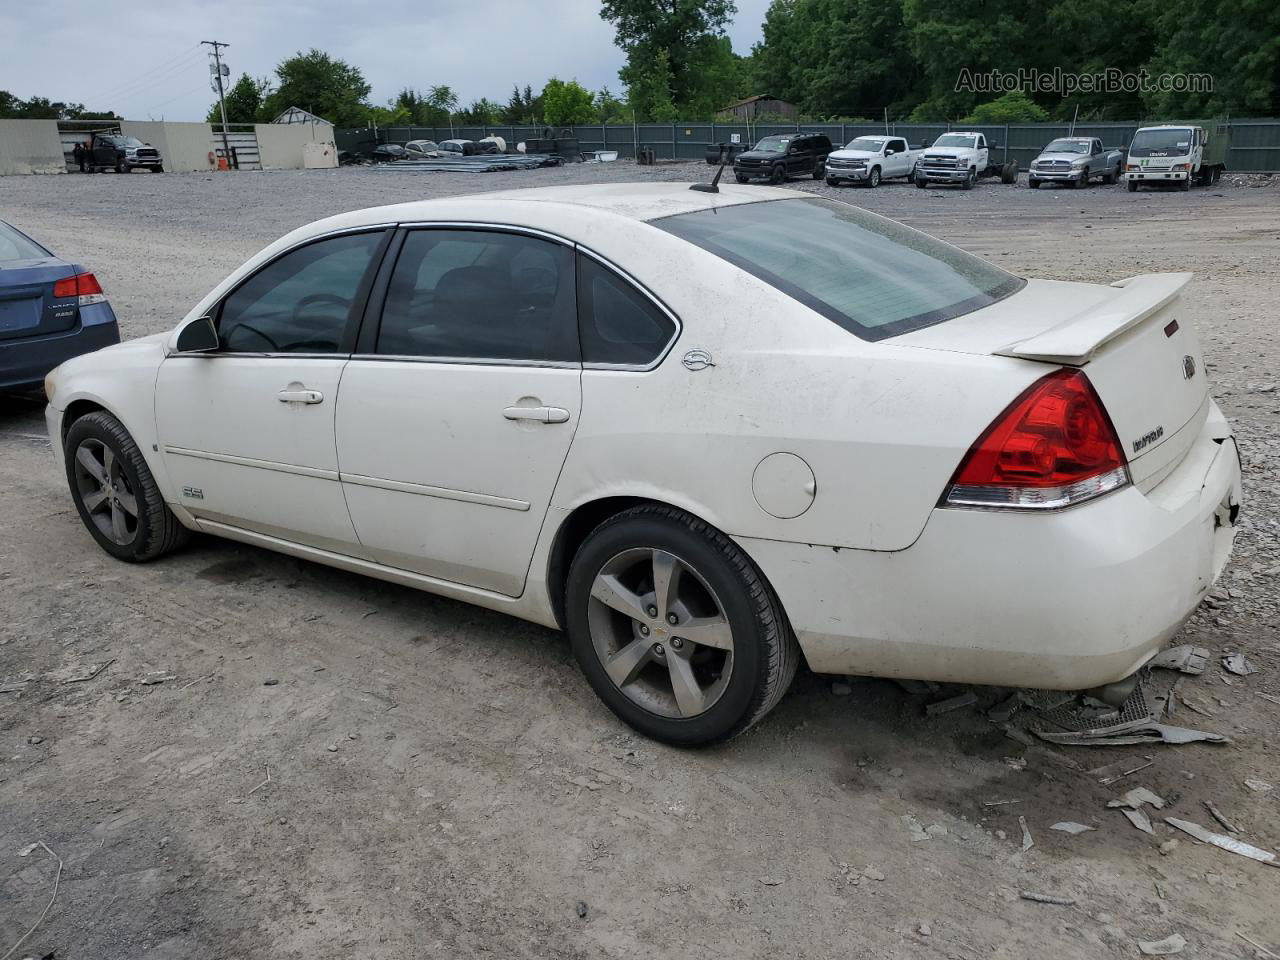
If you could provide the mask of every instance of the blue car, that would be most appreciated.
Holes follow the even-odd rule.
[[[23,391],[42,387],[44,376],[65,360],[119,342],[117,319],[95,276],[81,266],[64,261],[4,221],[0,220],[0,391]]]

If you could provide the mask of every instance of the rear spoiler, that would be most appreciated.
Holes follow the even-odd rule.
[[[1087,364],[1100,347],[1138,325],[1171,302],[1192,278],[1192,273],[1161,273],[1141,275],[1114,282],[1111,286],[1123,290],[1119,294],[1095,307],[1090,308],[1041,333],[994,351],[995,355],[1075,366]]]

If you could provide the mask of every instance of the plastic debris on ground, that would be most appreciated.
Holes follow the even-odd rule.
[[[1094,827],[1070,821],[1061,821],[1052,825],[1049,829],[1074,835],[1081,833],[1095,830]]]
[[[1210,649],[1185,644],[1164,650],[1149,662],[1151,667],[1175,670],[1188,675],[1202,675],[1211,655]]]
[[[1275,854],[1228,836],[1210,831],[1198,824],[1177,818],[1166,817],[1165,822],[1204,843],[1211,844],[1230,852],[1253,859],[1262,863],[1273,864],[1276,860]]]
[[[1235,653],[1222,658],[1222,665],[1228,672],[1240,676],[1248,676],[1257,672],[1257,670],[1249,660],[1241,653]]]
[[[1175,933],[1159,941],[1139,941],[1138,946],[1141,953],[1148,956],[1168,956],[1180,953],[1188,942],[1179,934]]]

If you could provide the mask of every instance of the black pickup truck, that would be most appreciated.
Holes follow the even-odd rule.
[[[102,133],[93,135],[88,151],[86,166],[87,172],[96,173],[111,169],[118,173],[131,172],[135,169],[147,169],[159,173],[164,172],[163,159],[158,150],[134,137],[117,133]]]

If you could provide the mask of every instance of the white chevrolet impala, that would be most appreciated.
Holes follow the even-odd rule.
[[[124,561],[150,561],[182,544],[188,531],[210,533],[474,603],[566,631],[587,680],[616,715],[648,735],[677,744],[709,743],[741,732],[779,702],[802,657],[815,672],[1063,689],[1121,689],[1196,607],[1227,561],[1240,502],[1240,463],[1230,428],[1211,397],[1193,320],[1179,296],[1189,274],[1141,275],[1108,286],[1021,279],[941,241],[855,207],[784,190],[727,186],[715,194],[668,183],[554,188],[419,202],[347,213],[300,228],[262,251],[201,300],[172,331],[68,361],[49,376],[47,422],[82,520],[101,548]]]

